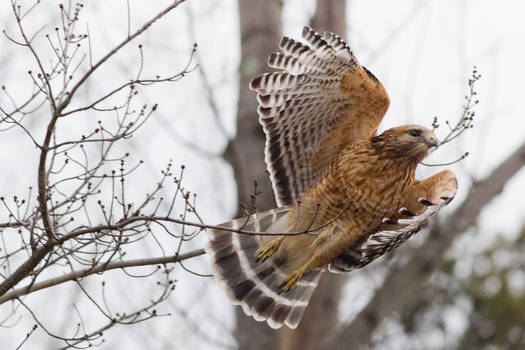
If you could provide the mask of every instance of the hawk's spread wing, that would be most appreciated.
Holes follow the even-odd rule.
[[[284,53],[273,53],[269,59],[269,65],[281,71],[264,74],[252,80],[250,87],[258,93],[259,108],[258,113],[266,135],[266,160],[277,202],[279,206],[295,202],[301,194],[315,183],[321,173],[337,156],[343,148],[357,141],[369,138],[374,135],[389,105],[389,98],[384,88],[370,72],[360,65],[347,44],[338,36],[330,32],[325,32],[324,38],[307,26],[303,31],[303,37],[312,47],[305,45],[285,36],[279,44]]]
[[[377,232],[372,234],[358,244],[351,247],[331,261],[328,268],[332,272],[346,272],[358,269],[368,264],[377,258],[398,247],[423,228],[428,224],[430,218],[451,201],[455,196],[457,184],[455,178],[450,176],[448,172],[442,176],[436,176],[426,184],[436,181],[437,185],[432,193],[427,197],[435,202],[431,202],[428,198],[421,197],[416,200],[426,208],[418,212],[420,212],[417,216],[404,207],[399,210],[401,216],[406,218],[391,221],[388,217],[383,220],[385,225]]]

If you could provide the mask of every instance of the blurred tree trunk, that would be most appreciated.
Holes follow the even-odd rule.
[[[331,31],[337,34],[342,38],[346,38],[346,6],[347,0],[317,0],[315,13],[313,18],[311,20],[311,27],[318,32]]]
[[[340,274],[325,273],[322,277],[319,284],[312,297],[301,322],[296,329],[283,328],[280,349],[283,350],[313,350],[318,348],[320,343],[325,339],[330,336],[337,327],[337,321],[338,307],[341,296],[341,291],[347,276]],[[311,22],[311,27],[318,32],[331,31],[344,38],[346,37],[346,0],[318,0],[316,6],[316,10]]]
[[[264,152],[265,136],[262,128],[258,122],[256,95],[248,87],[249,81],[257,75],[267,71],[266,61],[270,53],[278,50],[278,46],[282,33],[281,13],[282,7],[281,0],[266,0],[262,1],[244,0],[239,0],[240,33],[241,37],[241,57],[239,69],[239,85],[237,127],[236,137],[231,141],[227,148],[224,156],[231,164],[233,168],[237,185],[239,202],[250,202],[250,196],[254,191],[254,181],[258,180],[258,190],[262,192],[257,198],[257,210],[263,210],[275,207],[273,192],[266,171],[266,166],[264,160]],[[278,332],[272,329],[265,323],[255,321],[252,317],[246,316],[240,307],[235,307],[237,322],[235,334],[239,349],[257,350],[262,349],[268,350],[278,348]]]
[[[265,170],[264,155],[264,133],[257,119],[255,94],[248,89],[249,80],[267,70],[266,61],[269,54],[278,49],[278,44],[282,35],[281,10],[282,3],[278,0],[260,1],[239,0],[241,43],[241,54],[237,128],[237,134],[226,150],[225,157],[233,165],[238,191],[238,200],[247,202],[254,190],[253,181],[258,180],[258,189],[263,192],[257,198],[257,209],[263,210],[275,207],[272,189]],[[315,349],[319,339],[325,337],[336,324],[337,316],[337,308],[344,279],[338,275],[325,275],[321,281],[297,330],[284,329],[281,339],[280,349]],[[240,349],[277,349],[279,340],[278,332],[268,327],[266,323],[257,322],[243,314],[242,308],[236,308],[237,324],[235,335]],[[311,25],[318,31],[330,30],[344,37],[346,28],[345,17],[345,0],[319,1]],[[318,316],[322,314],[323,322],[319,322]]]
[[[258,122],[256,94],[248,89],[249,81],[257,75],[267,71],[266,61],[270,53],[278,50],[278,46],[282,33],[281,15],[282,5],[280,0],[269,0],[261,1],[239,0],[241,47],[241,57],[239,69],[239,85],[237,125],[237,133],[226,149],[225,157],[231,164],[233,168],[237,185],[239,202],[249,202],[250,196],[254,191],[254,181],[258,180],[258,189],[263,192],[257,198],[257,204],[259,211],[275,207],[272,189],[266,171],[266,166],[264,160],[264,150],[265,136],[262,128]]]

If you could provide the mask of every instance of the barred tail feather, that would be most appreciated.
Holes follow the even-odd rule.
[[[239,234],[224,230],[209,230],[210,241],[206,250],[211,259],[215,277],[223,283],[229,296],[235,304],[240,304],[246,314],[252,316],[259,321],[266,321],[273,328],[278,328],[285,324],[291,328],[295,328],[300,321],[310,298],[319,280],[321,271],[316,271],[305,274],[301,280],[288,292],[280,294],[279,286],[290,271],[283,266],[277,257],[272,257],[263,262],[257,262],[255,256],[262,242],[268,241],[257,235]],[[264,232],[274,223],[290,210],[290,206],[252,215],[249,219],[243,218],[234,220],[220,225],[229,228],[250,231]]]

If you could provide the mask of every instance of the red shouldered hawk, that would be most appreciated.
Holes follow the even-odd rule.
[[[257,320],[266,320],[271,327],[277,328],[285,324],[293,329],[297,326],[322,273],[326,268],[332,272],[350,271],[365,266],[373,260],[400,245],[426,225],[429,218],[451,201],[458,186],[454,174],[448,169],[420,182],[415,177],[416,166],[439,144],[431,129],[416,125],[395,127],[376,136],[377,129],[389,105],[389,98],[382,84],[365,67],[361,66],[346,43],[334,33],[325,32],[324,37],[305,26],[302,35],[310,47],[285,36],[279,45],[284,53],[272,53],[268,65],[280,71],[261,75],[251,81],[250,88],[257,92],[259,120],[266,134],[266,162],[279,208],[222,224],[226,228],[271,233],[276,235],[251,235],[222,230],[209,230],[210,240],[207,251],[211,258],[215,277],[223,282],[231,299]],[[291,235],[285,233],[307,232],[309,234]]]

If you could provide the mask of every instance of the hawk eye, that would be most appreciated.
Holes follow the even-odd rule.
[[[409,135],[410,135],[414,137],[419,137],[421,134],[421,130],[413,129],[408,131]]]

